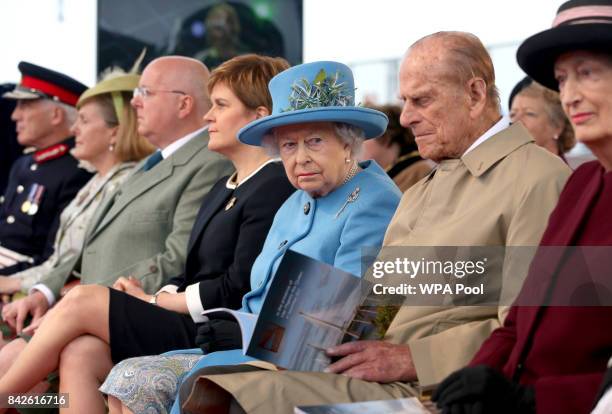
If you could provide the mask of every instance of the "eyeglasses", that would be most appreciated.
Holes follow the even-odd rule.
[[[156,93],[173,93],[177,94],[186,95],[186,93],[182,91],[176,90],[159,90],[161,89],[156,90],[150,89],[146,87],[136,87],[133,91],[133,96],[134,98],[139,97],[145,99],[149,97],[154,95]]]

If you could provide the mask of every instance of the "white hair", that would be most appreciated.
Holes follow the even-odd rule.
[[[334,122],[334,128],[336,133],[341,139],[343,143],[349,145],[350,149],[350,153],[353,158],[360,154],[365,137],[364,131],[360,128],[354,125],[338,122]]]
[[[67,104],[57,101],[51,100],[49,101],[58,107],[64,112],[64,116],[65,120],[64,122],[64,126],[71,127],[75,122],[78,116],[78,112],[76,108]]]
[[[365,137],[364,131],[360,128],[354,125],[342,122],[333,122],[334,130],[335,134],[342,143],[348,145],[350,149],[350,153],[353,158],[360,154]],[[279,155],[278,138],[274,129],[265,134],[262,140],[262,145],[270,156],[276,157]]]

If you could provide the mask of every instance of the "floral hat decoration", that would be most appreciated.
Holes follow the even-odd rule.
[[[388,124],[388,120],[385,114],[376,110],[355,106],[355,90],[352,72],[348,66],[337,62],[329,61],[321,61],[299,65],[288,69],[275,76],[269,83],[269,89],[273,103],[273,110],[271,115],[257,120],[248,124],[239,131],[238,137],[241,142],[251,145],[260,146],[263,138],[272,129],[277,127],[302,123],[317,122],[341,122],[356,126],[362,129],[366,139],[375,138],[383,134]]]

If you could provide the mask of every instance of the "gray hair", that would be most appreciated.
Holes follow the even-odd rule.
[[[46,99],[38,99],[45,106],[45,110],[50,110],[53,108],[59,108],[63,112],[64,116],[64,121],[61,127],[69,128],[73,125],[77,118],[78,112],[76,108],[60,101],[44,98]]]
[[[365,134],[362,129],[354,125],[342,122],[333,122],[334,131],[342,143],[349,146],[351,157],[356,158],[361,152],[363,143],[365,139]],[[262,140],[262,145],[268,154],[274,157],[279,157],[278,141],[274,128],[264,136]]]
[[[54,101],[50,101],[64,111],[65,119],[65,124],[63,125],[68,125],[66,126],[70,127],[74,124],[77,118],[78,114],[78,112],[76,108],[62,102]]]

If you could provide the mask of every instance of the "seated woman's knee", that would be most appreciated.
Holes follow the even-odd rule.
[[[96,285],[80,285],[71,289],[62,300],[58,303],[58,308],[62,308],[65,310],[77,312],[85,309],[85,307],[94,303],[96,298],[109,288]]]
[[[21,338],[16,338],[4,346],[0,352],[0,377],[5,373],[26,346],[27,342]]]
[[[82,336],[75,339],[65,346],[61,353],[60,361],[64,364],[66,362],[80,364],[91,360],[91,358],[96,356],[95,342],[95,338],[87,336]]]

